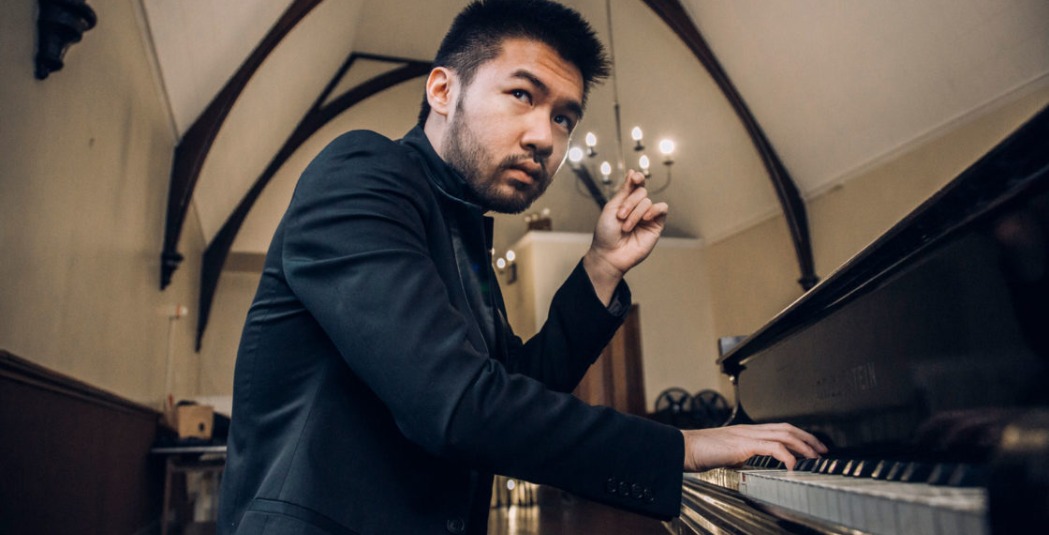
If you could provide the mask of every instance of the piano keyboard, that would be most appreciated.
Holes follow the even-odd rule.
[[[753,500],[778,507],[825,522],[873,534],[984,535],[988,533],[986,489],[980,487],[936,485],[927,483],[850,476],[833,473],[814,471],[815,463],[799,464],[800,470],[790,471],[780,468],[719,469],[697,474],[686,474],[684,478],[702,481],[733,490]]]

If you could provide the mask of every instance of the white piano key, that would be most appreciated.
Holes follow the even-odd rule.
[[[789,496],[788,500],[789,508],[794,511],[804,511],[802,503],[802,492],[803,490],[798,482],[792,479],[784,479],[785,489]]]
[[[885,533],[900,533],[895,519],[897,515],[896,510],[896,502],[888,497],[883,496],[878,498],[878,516],[881,522],[882,528]]]
[[[835,523],[842,523],[842,519],[838,502],[834,497],[832,491],[826,487],[821,485],[815,485],[819,490],[819,494],[822,494],[822,499],[826,513],[825,519]]]
[[[862,504],[864,520],[864,524],[868,530],[874,533],[888,533],[879,510],[880,500],[876,495],[868,495],[866,496],[858,496],[857,498]]]
[[[805,472],[788,472],[784,470],[761,470],[747,473],[741,479],[740,492],[750,497],[776,505],[819,519],[873,533],[962,534],[987,535],[985,490],[976,488],[957,488],[933,486],[922,483],[906,483]]]

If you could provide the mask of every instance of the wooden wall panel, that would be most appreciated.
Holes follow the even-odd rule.
[[[0,350],[0,453],[0,533],[7,535],[53,533],[106,534],[133,534],[146,528],[159,518],[163,478],[163,464],[148,454],[157,432],[158,412],[38,366]]]

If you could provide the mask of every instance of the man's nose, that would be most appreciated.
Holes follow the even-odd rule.
[[[524,148],[534,156],[545,159],[551,155],[553,151],[553,128],[548,115],[541,112],[530,114],[521,142]]]

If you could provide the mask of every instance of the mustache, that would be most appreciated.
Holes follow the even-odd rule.
[[[500,168],[505,169],[509,169],[514,168],[525,172],[531,176],[536,182],[546,182],[549,178],[549,174],[547,167],[548,157],[537,152],[530,155],[526,154],[512,155],[505,158],[500,164]],[[533,163],[538,165],[539,169],[534,169]]]

